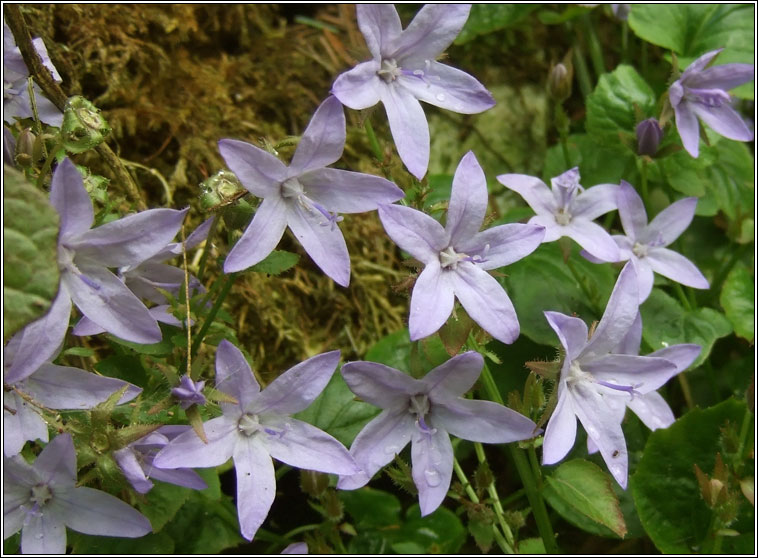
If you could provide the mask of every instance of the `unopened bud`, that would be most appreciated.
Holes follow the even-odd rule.
[[[15,152],[15,161],[18,166],[23,167],[30,167],[41,158],[42,152],[40,139],[32,132],[31,128],[25,128],[19,135],[16,143]]]
[[[322,503],[328,519],[335,523],[337,523],[343,519],[343,506],[342,502],[339,498],[336,491],[332,489],[325,492],[322,498]]]
[[[105,140],[111,129],[96,106],[86,99],[80,96],[74,96],[68,100],[65,108],[62,129],[65,149],[72,153],[79,153],[94,148]]]
[[[652,157],[656,154],[661,140],[663,136],[663,131],[656,118],[649,118],[640,122],[636,128],[637,141],[638,141],[637,151],[639,155],[646,155]]]
[[[222,169],[201,183],[201,204],[204,210],[210,210],[234,199],[246,191],[239,182],[236,176],[229,171]]]
[[[549,97],[558,102],[563,102],[571,95],[573,75],[573,68],[570,62],[564,61],[552,67],[549,75],[547,88]]]
[[[328,475],[314,471],[302,469],[300,471],[300,483],[302,491],[314,498],[321,496],[325,492],[329,485],[329,479]]]

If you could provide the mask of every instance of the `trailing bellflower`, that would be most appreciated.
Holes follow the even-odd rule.
[[[617,208],[616,195],[617,185],[609,184],[597,185],[586,190],[579,184],[580,178],[578,166],[551,179],[552,190],[539,178],[518,174],[506,174],[496,177],[500,183],[519,194],[537,214],[528,223],[543,226],[546,230],[543,242],[552,242],[564,236],[570,237],[599,260],[610,262],[618,260],[619,251],[611,236],[600,226],[592,221],[598,217]]]
[[[148,519],[123,501],[105,492],[87,487],[76,486],[77,477],[76,456],[71,436],[67,433],[56,436],[43,450],[32,465],[19,456],[4,460],[3,477],[4,538],[21,531],[21,551],[25,554],[66,554],[66,527],[78,532],[90,535],[135,538],[141,537],[151,532],[152,528]]]
[[[341,286],[348,286],[350,277],[350,261],[343,235],[337,225],[343,218],[336,213],[357,213],[375,210],[378,203],[390,203],[403,197],[403,192],[388,180],[374,176],[326,167],[339,159],[343,152],[346,134],[344,110],[336,98],[331,96],[319,106],[301,139],[289,167],[274,156],[250,144],[241,141],[226,139],[219,141],[219,149],[228,166],[248,191],[263,199],[247,229],[228,255],[224,264],[224,272],[229,273],[243,270],[263,260],[276,246],[288,226],[318,267]]]
[[[358,23],[373,58],[340,75],[333,84],[332,93],[345,105],[355,110],[366,109],[380,102],[384,105],[392,135],[399,155],[408,170],[420,180],[426,174],[430,151],[430,137],[428,124],[419,100],[458,113],[469,114],[480,113],[495,105],[492,95],[475,78],[464,72],[434,60],[455,40],[468,17],[471,5],[424,5],[404,31],[396,9],[390,4],[371,5],[361,4],[356,7]]]
[[[60,229],[58,241],[58,264],[61,274],[61,287],[84,315],[100,327],[118,337],[136,343],[150,344],[161,341],[161,332],[156,321],[142,302],[107,268],[136,265],[161,251],[177,233],[188,210],[152,209],[128,216],[91,229],[94,219],[92,202],[84,186],[82,177],[72,162],[67,157],[57,167],[52,177],[50,201],[60,215]]]
[[[669,100],[674,110],[676,123],[684,147],[692,157],[699,157],[699,119],[721,136],[738,141],[753,141],[754,135],[743,119],[730,105],[731,98],[727,91],[753,79],[754,73],[754,66],[750,64],[734,63],[705,68],[723,49],[717,49],[701,56],[689,65],[678,79],[669,88]]]
[[[622,270],[610,297],[605,311],[592,336],[588,338],[588,328],[581,319],[556,312],[544,312],[548,322],[556,333],[565,351],[565,356],[558,385],[558,402],[546,428],[543,446],[543,464],[553,464],[564,458],[575,443],[577,417],[588,434],[590,448],[598,448],[612,475],[622,488],[626,489],[628,469],[627,449],[621,424],[626,408],[630,401],[655,391],[676,374],[678,366],[662,356],[640,356],[616,353],[638,316],[637,282],[633,266],[628,263]]]
[[[220,403],[224,415],[205,422],[203,426],[208,442],[203,442],[192,430],[175,437],[155,458],[152,465],[165,469],[188,467],[215,467],[233,458],[236,472],[238,512],[242,535],[250,541],[265,519],[274,500],[276,489],[272,457],[295,467],[335,474],[354,474],[359,470],[347,450],[334,438],[317,428],[290,416],[306,408],[324,389],[339,362],[340,351],[319,354],[297,365],[281,375],[261,391],[250,367],[239,349],[227,341],[221,341],[216,356],[216,388],[234,398],[238,403]]]
[[[425,265],[413,288],[409,324],[410,336],[413,341],[433,334],[444,324],[452,311],[456,296],[471,318],[492,336],[505,343],[512,343],[519,335],[519,324],[513,306],[503,287],[486,271],[508,265],[528,255],[538,247],[544,235],[544,228],[540,226],[517,224],[504,224],[480,232],[487,206],[488,196],[485,175],[472,151],[462,158],[454,175],[445,228],[433,218],[410,207],[395,205],[383,205],[379,207],[379,215],[386,232],[395,243]]]
[[[468,440],[487,443],[507,443],[530,438],[539,432],[534,422],[511,409],[490,401],[473,400],[462,397],[478,379],[484,363],[481,354],[474,352],[467,352],[456,356],[432,370],[423,379],[415,379],[393,368],[373,362],[351,362],[344,365],[341,372],[350,389],[363,400],[384,410],[363,428],[355,439],[350,450],[363,472],[355,475],[341,477],[337,488],[350,490],[364,486],[374,474],[391,461],[410,441],[413,479],[418,490],[421,515],[425,516],[436,510],[444,499],[449,489],[453,467],[453,452],[449,434]]]

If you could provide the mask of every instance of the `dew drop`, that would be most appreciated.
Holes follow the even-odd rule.
[[[431,468],[424,470],[425,479],[427,483],[430,487],[434,487],[438,486],[441,482],[441,477],[439,473],[436,469]]]
[[[436,95],[436,99],[439,101],[443,101],[447,98],[446,97],[443,93],[439,93]]]
[[[40,540],[44,538],[44,534],[42,533],[37,533],[35,536],[36,539]]]
[[[398,453],[400,448],[398,446],[394,445],[389,445],[384,448],[384,452],[389,455],[393,455]]]

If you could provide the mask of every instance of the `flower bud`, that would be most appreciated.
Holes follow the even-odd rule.
[[[202,192],[200,197],[203,209],[210,210],[222,204],[227,203],[245,191],[234,174],[226,170],[222,169],[215,174],[204,181],[200,185]]]
[[[573,75],[573,69],[570,60],[559,63],[551,68],[547,85],[548,95],[554,100],[558,102],[563,102],[571,95]]]
[[[14,159],[16,164],[21,167],[30,167],[42,157],[42,148],[40,139],[32,132],[31,128],[26,128],[19,134],[15,148],[15,155]]]
[[[658,150],[659,145],[663,135],[663,131],[658,122],[655,118],[649,118],[639,123],[636,128],[636,132],[638,143],[637,151],[639,155],[646,155],[651,157],[655,155]]]
[[[314,498],[321,496],[329,486],[329,478],[326,474],[310,470],[300,469],[300,483],[302,491]]]
[[[65,149],[72,153],[79,153],[94,148],[105,140],[111,129],[100,113],[99,109],[83,97],[75,96],[68,100],[65,108],[62,129]]]

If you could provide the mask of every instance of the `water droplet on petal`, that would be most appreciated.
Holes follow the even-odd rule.
[[[389,445],[384,448],[384,452],[389,455],[393,455],[398,453],[400,448],[398,446],[394,445]]]
[[[424,471],[425,478],[427,483],[430,487],[434,487],[438,486],[441,482],[441,477],[439,471],[433,468],[429,468]]]
[[[445,100],[446,98],[446,97],[443,93],[439,93],[436,95],[436,99],[441,102]]]
[[[44,538],[44,534],[42,533],[37,533],[35,536],[36,539],[40,540]]]

